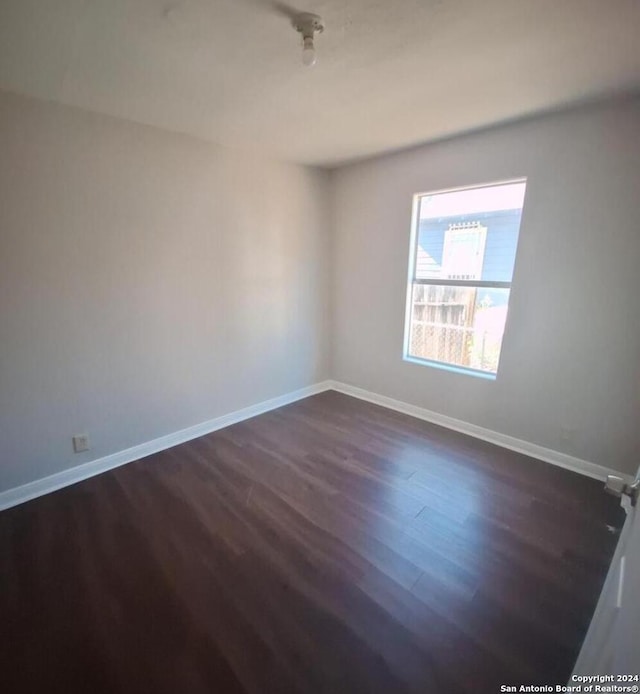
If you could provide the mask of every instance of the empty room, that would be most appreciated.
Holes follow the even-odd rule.
[[[286,0],[0,0],[0,688],[7,694],[289,694],[488,694],[503,692],[638,692],[640,682],[640,319],[640,4],[635,0]]]

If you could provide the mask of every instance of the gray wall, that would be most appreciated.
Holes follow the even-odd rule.
[[[640,101],[632,100],[603,107],[582,109],[489,130],[345,167],[333,172],[333,304],[332,375],[335,379],[606,466],[634,473],[640,461],[640,310],[637,305],[640,286]],[[415,193],[522,177],[529,177],[508,320],[498,376],[495,382],[402,361],[402,351],[412,198]]]
[[[0,490],[4,490],[307,385],[326,379],[328,221],[328,173],[264,160],[151,128],[0,92]],[[70,436],[84,432],[91,436],[92,451],[73,455]]]
[[[635,101],[541,118],[349,166],[331,173],[270,161],[159,130],[0,92],[0,489],[1,491],[330,377],[601,464],[633,473],[639,461],[640,381],[640,312],[637,307],[640,242],[637,199],[640,188],[640,101]],[[524,176],[529,179],[507,329],[498,378],[493,382],[401,361],[411,207],[413,193]],[[91,452],[73,455],[70,435],[85,432],[91,436]]]

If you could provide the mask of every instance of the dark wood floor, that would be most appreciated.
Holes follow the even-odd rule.
[[[435,692],[500,692],[500,684],[566,683],[590,619],[610,560],[622,519],[616,499],[604,496],[601,483],[331,391],[280,409],[118,469],[0,514],[0,631],[3,691],[162,694],[230,692]]]

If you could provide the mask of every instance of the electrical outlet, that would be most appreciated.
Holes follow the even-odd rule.
[[[89,450],[89,437],[85,434],[80,435],[76,435],[72,437],[73,445],[73,449],[75,453],[83,452]]]

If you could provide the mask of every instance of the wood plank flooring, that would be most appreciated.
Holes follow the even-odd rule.
[[[329,391],[165,451],[0,514],[0,654],[4,692],[162,693],[415,692],[499,692],[501,684],[564,683],[568,679],[603,582],[623,518],[616,499],[604,495],[601,483],[394,412]]]

